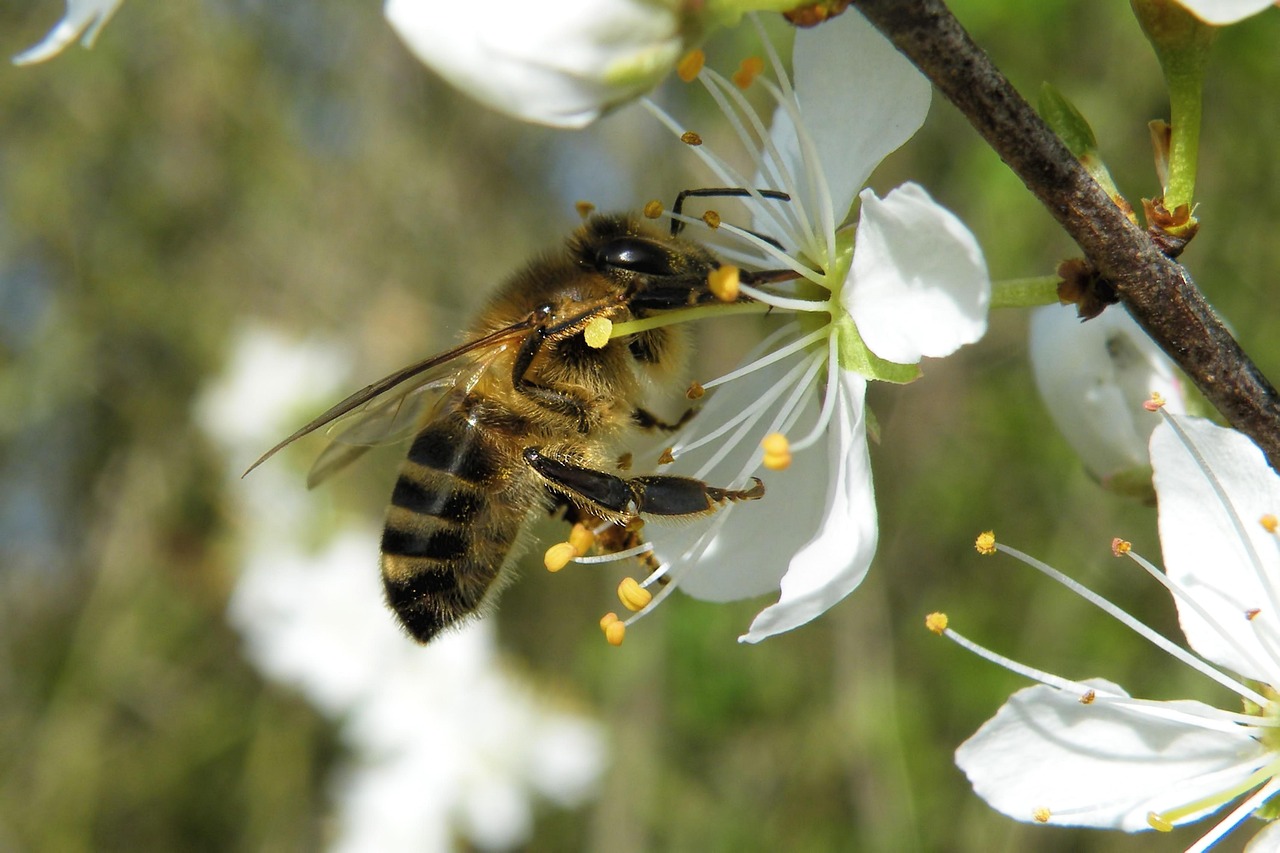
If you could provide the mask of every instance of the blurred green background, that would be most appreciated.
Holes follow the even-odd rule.
[[[524,126],[484,111],[450,91],[410,58],[371,2],[127,1],[91,52],[75,48],[43,66],[0,69],[0,849],[311,849],[330,836],[329,772],[343,760],[333,725],[292,691],[261,680],[224,615],[239,563],[237,484],[224,478],[227,461],[192,422],[193,401],[225,364],[236,331],[252,325],[343,341],[352,356],[351,388],[446,345],[495,282],[576,224],[575,199],[624,210],[705,182],[650,118],[627,110],[580,134]],[[1108,553],[1116,534],[1157,558],[1154,512],[1102,492],[1083,472],[1038,404],[1026,361],[1025,314],[1000,312],[984,342],[927,369],[917,384],[871,392],[884,439],[872,452],[882,527],[880,551],[867,584],[815,624],[755,647],[734,642],[763,602],[713,606],[677,596],[613,650],[595,627],[617,577],[580,570],[547,576],[535,559],[495,616],[503,651],[525,675],[570,695],[609,726],[612,762],[594,803],[574,812],[540,811],[531,850],[1152,850],[1186,846],[1197,831],[1158,837],[1023,827],[993,812],[972,794],[950,755],[1023,681],[928,634],[923,615],[945,609],[958,630],[1014,657],[1070,677],[1107,676],[1143,696],[1233,702],[1061,589],[1006,559],[980,560],[970,542],[983,528],[1057,565],[1172,636],[1179,636],[1168,595]],[[1275,45],[1280,43],[1280,14],[1272,12],[1221,33],[1210,75],[1198,197],[1202,230],[1182,259],[1265,372],[1280,377],[1274,271],[1280,258]],[[1157,193],[1145,122],[1167,114],[1158,69],[1125,3],[956,1],[954,11],[1025,94],[1050,80],[1090,118],[1119,187],[1134,201]],[[875,175],[880,191],[914,178],[966,221],[982,241],[995,279],[1048,274],[1074,247],[949,105],[936,101],[926,128]],[[378,523],[398,461],[391,451],[324,490],[332,516]],[[0,6],[0,56],[36,43],[64,10],[54,0]],[[717,67],[733,67],[750,49],[747,31],[719,36],[707,51]],[[733,359],[737,326],[706,330],[705,359]],[[671,83],[659,95],[681,117],[705,104]],[[296,468],[299,491],[316,442],[271,463]]]

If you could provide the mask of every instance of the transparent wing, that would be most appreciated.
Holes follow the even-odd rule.
[[[433,391],[456,384],[463,376],[477,377],[494,357],[538,325],[543,319],[542,312],[533,312],[521,320],[452,349],[403,368],[347,397],[267,451],[244,472],[245,476],[282,449],[297,440],[350,414],[356,414],[350,424],[344,427],[335,443],[350,449],[348,458],[336,467],[329,465],[326,476],[358,458],[368,447],[369,441],[357,441],[362,437],[374,437],[373,444],[398,429],[406,430],[414,421]],[[334,451],[335,460],[340,454]]]

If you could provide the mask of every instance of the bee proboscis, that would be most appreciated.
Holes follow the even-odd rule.
[[[414,436],[392,493],[381,543],[381,567],[387,601],[411,636],[423,643],[490,605],[510,573],[505,571],[518,552],[527,521],[564,505],[575,518],[628,525],[640,516],[691,517],[712,513],[725,502],[758,499],[764,492],[758,479],[747,489],[720,488],[686,476],[618,476],[618,447],[631,429],[674,429],[641,405],[649,384],[679,384],[689,349],[686,329],[673,323],[617,337],[598,347],[587,344],[582,331],[597,317],[619,323],[647,318],[662,312],[716,303],[706,280],[721,263],[699,242],[655,230],[629,215],[591,215],[558,250],[541,256],[507,280],[479,313],[464,344],[401,369],[346,398],[262,455],[249,471],[292,442],[347,415],[349,422],[317,461],[307,482],[314,485],[359,456],[372,443],[409,425]],[[792,277],[785,270],[754,274],[760,282]]]

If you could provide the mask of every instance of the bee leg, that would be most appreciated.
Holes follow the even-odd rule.
[[[581,502],[608,517],[627,519],[643,514],[662,516],[694,516],[712,513],[723,503],[758,499],[764,496],[764,484],[755,477],[750,489],[736,490],[718,488],[692,478],[665,475],[643,476],[624,479],[611,474],[557,460],[545,455],[537,448],[526,448],[523,455],[526,462],[549,482],[555,490]]]
[[[682,414],[676,422],[670,423],[662,420],[644,408],[637,407],[632,413],[632,421],[641,429],[648,431],[658,430],[666,432],[675,432],[692,418],[696,413],[697,409],[690,407]]]
[[[512,373],[512,383],[516,391],[532,398],[547,409],[577,419],[579,432],[586,433],[590,428],[587,416],[587,404],[579,398],[569,393],[540,385],[526,376],[536,355],[548,338],[548,330],[543,327],[537,327],[525,338],[515,358]]]

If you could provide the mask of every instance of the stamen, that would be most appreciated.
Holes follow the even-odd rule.
[[[1273,776],[1270,781],[1243,802],[1208,833],[1187,849],[1186,853],[1202,853],[1209,850],[1246,818],[1258,810],[1280,791],[1280,781]],[[1272,771],[1276,770],[1273,764]]]
[[[643,215],[649,219],[656,219],[663,215],[665,211],[664,207],[661,201],[654,199],[646,203],[642,210]]]
[[[626,630],[626,624],[620,620],[616,613],[610,612],[605,615],[600,621],[600,626],[608,643],[616,647],[621,645],[624,639]]]
[[[685,83],[692,83],[701,71],[705,64],[705,52],[700,49],[694,49],[689,52],[677,63],[676,70],[678,77]]]
[[[583,335],[588,346],[595,349],[603,348],[608,342],[612,334],[613,324],[609,318],[602,316],[597,316],[590,320],[584,330]]]
[[[1130,542],[1117,537],[1112,540],[1111,549],[1114,556],[1119,557],[1124,556],[1130,553],[1132,546]]]
[[[1159,392],[1153,391],[1149,399],[1143,403],[1143,408],[1149,412],[1155,412],[1163,408],[1166,404],[1166,400]]]
[[[1039,823],[1048,823],[1052,817],[1052,813],[1049,808],[1041,806],[1033,809],[1032,814],[1033,820]]]
[[[703,145],[703,141],[701,137],[698,133],[691,131],[686,131],[680,134],[681,141],[687,145],[695,147]]]
[[[713,430],[693,441],[671,449],[673,459],[716,440],[742,423],[748,421],[753,424],[761,411],[776,401],[783,391],[798,379],[805,369],[805,363],[801,362],[791,369],[778,381],[748,406]]]
[[[979,554],[986,556],[996,553],[997,545],[993,531],[987,531],[979,534],[975,542],[975,548]]]
[[[575,210],[582,219],[586,219],[596,209],[596,205],[589,201],[584,200],[575,201]]]
[[[686,392],[686,398],[690,400],[695,400],[699,399],[705,395],[705,388],[695,380],[690,385]]]
[[[1280,526],[1280,522],[1274,514],[1266,513],[1259,520],[1260,524],[1267,533],[1275,534]]]
[[[836,407],[836,403],[841,394],[837,385],[828,380],[822,407],[819,416],[809,434],[792,445],[792,452],[796,453],[805,450],[814,444],[826,434]],[[829,349],[827,368],[828,377],[835,376],[838,369],[839,343],[837,335],[831,335],[828,341]]]
[[[1147,823],[1153,829],[1160,832],[1171,832],[1174,828],[1173,824],[1155,812],[1149,812],[1147,816]]]
[[[583,524],[579,522],[572,527],[568,540],[568,544],[574,547],[579,555],[587,553],[594,543],[595,537],[595,533]]]
[[[1079,699],[1080,704],[1085,705],[1093,704],[1097,697],[1096,690],[1090,689],[1083,694]]]
[[[714,230],[719,228],[721,223],[721,216],[714,210],[706,210],[700,219],[710,228]]]
[[[784,470],[789,467],[792,461],[792,455],[789,442],[784,434],[775,432],[765,437],[761,444],[763,455],[762,463],[765,468],[776,471]]]
[[[592,556],[583,556],[575,558],[574,562],[581,564],[596,564],[616,561],[642,555],[654,550],[653,542],[646,542],[628,549]]]
[[[765,65],[764,61],[759,57],[752,56],[744,59],[736,72],[731,76],[735,85],[744,90],[750,87],[753,81],[764,71]]]
[[[620,583],[617,590],[618,598],[627,609],[633,612],[638,612],[642,610],[651,602],[653,597],[651,593],[645,589],[632,577],[626,577]]]
[[[708,390],[739,378],[787,357],[828,336],[830,323],[787,344],[752,362],[710,381],[703,384],[704,389]]]
[[[717,298],[725,302],[733,302],[737,300],[740,288],[740,270],[736,266],[725,264],[710,272],[708,276],[708,287]]]
[[[571,561],[581,554],[570,542],[562,542],[551,546],[544,554],[544,566],[550,572],[554,573],[560,571]]]
[[[1280,762],[1272,762],[1260,768],[1238,783],[1222,790],[1177,807],[1148,815],[1148,824],[1161,831],[1167,831],[1164,827],[1172,828],[1179,819],[1195,813],[1220,806],[1265,782],[1270,782],[1243,803],[1196,844],[1187,850],[1206,850],[1249,814],[1262,805],[1265,800],[1276,793],[1278,785],[1275,776],[1280,767]]]
[[[675,458],[672,447],[666,447],[660,454],[657,461],[657,465],[667,465],[672,464],[675,460]]]
[[[925,619],[926,628],[932,632],[942,636],[947,629],[949,622],[947,615],[941,612],[935,612],[927,615]]]

